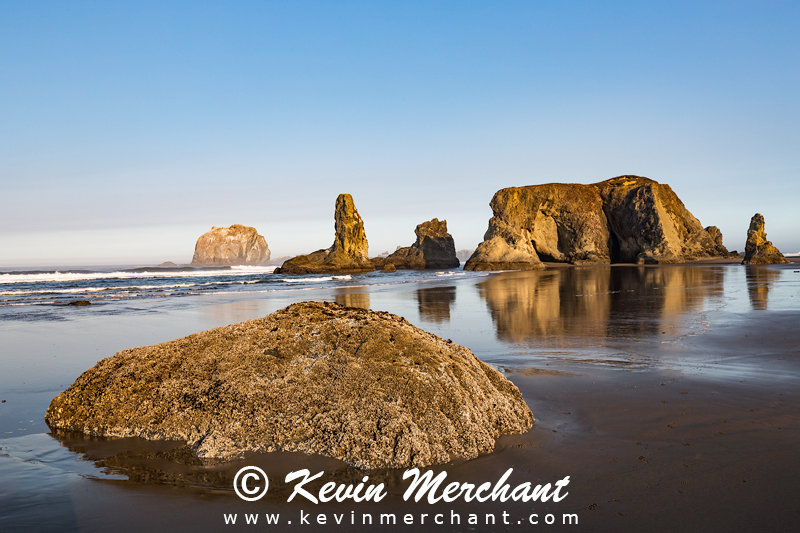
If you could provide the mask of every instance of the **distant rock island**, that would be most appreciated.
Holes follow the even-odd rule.
[[[463,249],[456,252],[456,256],[460,261],[465,262],[469,259],[474,252],[476,250],[472,249]]]
[[[779,250],[773,246],[771,242],[766,239],[765,224],[764,218],[759,212],[752,217],[747,234],[747,239],[745,249],[745,256],[742,264],[748,265],[763,264],[781,264],[789,262]]]
[[[336,458],[362,469],[422,467],[459,458],[468,460],[493,450],[498,435],[526,432],[535,421],[518,388],[468,349],[414,327],[399,316],[327,303],[307,302],[291,305],[266,317],[206,331],[161,344],[124,350],[97,363],[50,403],[45,418],[50,427],[82,432],[90,435],[185,440],[200,458],[216,462],[239,458],[246,451],[302,451]]]
[[[202,235],[197,241],[193,258],[190,266],[217,266],[240,265],[264,265],[268,263],[270,258],[270,251],[264,237],[258,234],[255,228],[236,224],[226,228],[214,227],[208,232]]]
[[[454,241],[452,237],[447,231],[447,220],[440,221],[435,218],[418,225],[415,230],[416,242],[409,247],[400,248],[386,257],[376,257],[371,260],[377,270],[391,264],[398,269],[446,269],[460,266],[460,262],[456,256]]]
[[[529,270],[543,268],[542,261],[577,264],[612,263],[663,264],[729,256],[718,229],[712,226],[713,237],[688,210],[669,186],[644,177],[625,175],[591,185],[555,183],[502,189],[495,194],[490,203],[493,213],[484,239],[466,263],[465,270]]]
[[[286,261],[274,272],[285,274],[305,274],[372,271],[374,267],[368,256],[368,244],[362,219],[358,213],[350,194],[341,194],[337,197],[335,209],[335,239],[331,248],[319,250],[310,254],[298,256]]]

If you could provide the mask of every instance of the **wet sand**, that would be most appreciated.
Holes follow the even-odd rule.
[[[554,531],[792,531],[800,518],[795,500],[800,488],[800,403],[797,398],[800,380],[800,274],[796,266],[746,268],[735,266],[709,267],[652,267],[614,273],[614,269],[567,269],[560,273],[509,273],[466,284],[444,283],[402,291],[356,289],[322,294],[327,299],[339,299],[403,314],[417,325],[470,347],[476,354],[500,368],[519,387],[537,419],[534,429],[523,435],[501,437],[495,452],[474,460],[433,467],[448,472],[448,479],[476,483],[495,481],[509,468],[515,468],[510,483],[549,483],[570,475],[569,495],[559,503],[416,503],[403,501],[400,493],[407,487],[396,472],[370,472],[370,477],[387,482],[391,493],[380,503],[335,503],[285,502],[290,489],[280,482],[287,472],[301,468],[328,473],[319,481],[357,482],[362,473],[330,459],[293,454],[250,456],[237,463],[212,467],[201,465],[177,443],[151,443],[135,439],[109,440],[37,433],[0,440],[0,529],[63,531],[171,529],[208,531],[251,527],[242,523],[245,513],[261,513],[260,528],[284,531],[338,530],[479,531],[519,531],[539,528]],[[315,514],[370,513],[376,522],[380,513],[413,514],[414,525],[372,526],[298,524],[301,510]],[[251,503],[240,501],[229,488],[236,470],[246,464],[260,465],[270,474],[271,488],[265,499]],[[153,336],[191,328],[193,321],[180,322],[181,312],[172,308],[168,315],[176,322]],[[264,305],[231,301],[221,308],[262,314]],[[264,513],[280,513],[281,526],[264,525]],[[578,514],[579,525],[561,525],[562,514]],[[237,526],[225,526],[224,513],[239,513]],[[539,514],[539,525],[518,524],[534,513]],[[479,525],[465,525],[468,513],[479,514]],[[459,514],[462,524],[450,525],[450,512]],[[554,526],[543,523],[548,512],[558,518]],[[486,513],[495,514],[495,526],[484,524]],[[440,512],[445,524],[433,525],[429,521]],[[429,513],[426,524],[418,524],[421,513]],[[218,321],[242,319],[223,314]]]

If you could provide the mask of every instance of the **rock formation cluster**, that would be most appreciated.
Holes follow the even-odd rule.
[[[368,244],[362,219],[358,213],[350,194],[340,194],[336,200],[335,213],[335,240],[330,248],[319,250],[310,254],[298,256],[288,260],[276,272],[287,274],[304,274],[369,271],[375,269],[368,256]]]
[[[185,440],[200,458],[214,462],[240,457],[245,451],[300,451],[334,457],[360,468],[417,467],[446,462],[453,458],[470,459],[492,450],[498,435],[527,431],[534,420],[517,387],[465,348],[418,329],[396,315],[326,303],[306,302],[291,305],[266,317],[211,330],[161,344],[125,350],[99,362],[50,403],[45,419],[51,428],[78,431],[91,435]]]
[[[270,251],[264,237],[258,234],[256,228],[235,224],[229,227],[214,227],[199,238],[196,244],[191,266],[259,265],[268,264],[270,257]]]
[[[454,240],[447,230],[447,220],[440,221],[435,218],[418,225],[415,230],[416,240],[410,247],[400,248],[387,257],[377,257],[372,260],[375,267],[379,269],[391,264],[400,269],[446,269],[460,266],[460,262],[456,256]]]
[[[578,264],[595,263],[627,263],[650,264],[673,263],[717,257],[727,257],[728,253],[721,244],[721,234],[717,228],[713,237],[688,210],[669,186],[644,177],[634,176],[621,176],[591,185],[571,184],[549,184],[501,189],[494,196],[490,204],[494,212],[483,240],[464,267],[468,270],[525,270],[542,268],[542,261]]]
[[[742,264],[748,265],[753,264],[779,264],[788,263],[788,261],[778,249],[772,245],[772,243],[766,239],[765,224],[764,218],[761,214],[757,213],[752,217],[747,234],[747,239],[745,247],[745,256]]]

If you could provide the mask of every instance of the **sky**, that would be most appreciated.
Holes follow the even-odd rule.
[[[768,238],[785,253],[800,252],[800,31],[800,2],[402,2],[146,2],[3,2],[0,7],[0,267],[181,263],[190,261],[197,238],[212,227],[237,223],[256,227],[267,241],[274,257],[312,252],[333,243],[333,210],[338,193],[351,193],[364,222],[372,256],[413,243],[415,225],[432,218],[446,219],[457,249],[474,249],[487,229],[492,195],[500,188],[554,182],[593,183],[624,174],[642,175],[670,185],[701,223],[721,228],[727,248],[743,250],[750,218],[758,211],[765,216]]]

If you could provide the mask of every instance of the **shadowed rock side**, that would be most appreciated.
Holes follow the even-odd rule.
[[[371,259],[377,270],[388,264],[392,264],[398,269],[441,269],[454,268],[460,266],[460,262],[456,255],[454,240],[447,230],[446,220],[440,221],[436,218],[418,225],[415,230],[416,242],[409,247],[400,248],[387,257],[378,257]]]
[[[190,266],[256,265],[268,264],[270,258],[270,252],[264,237],[258,234],[256,228],[235,224],[226,228],[214,227],[198,239],[192,261]]]
[[[631,262],[636,263],[671,263],[729,255],[721,243],[717,243],[684,206],[668,185],[662,185],[650,179],[636,176],[623,176],[592,185],[570,184],[550,184],[502,189],[495,194],[490,204],[494,213],[484,239],[465,266],[466,270],[534,269],[540,266],[540,261],[565,262],[574,264]]]
[[[368,244],[362,220],[356,209],[351,194],[340,194],[336,200],[335,217],[335,239],[333,245],[328,249],[319,250],[310,254],[295,257],[283,263],[280,269],[276,269],[276,273],[291,274],[304,274],[369,271],[375,269],[368,256]]]
[[[229,460],[248,451],[300,451],[334,457],[360,468],[401,468],[446,462],[452,457],[467,459],[492,451],[497,435],[523,432],[532,427],[533,417],[517,387],[463,347],[422,331],[396,315],[339,306],[333,303],[306,302],[293,305],[262,318],[215,329],[165,343],[121,351],[82,374],[71,387],[53,400],[45,417],[50,427],[104,436],[137,436],[149,439],[185,440],[199,458],[209,461]]]
[[[731,257],[737,255],[733,252],[729,252],[723,244],[723,236],[720,229],[715,226],[709,226],[704,229],[709,235],[713,242],[716,248],[717,253],[724,258],[726,256]]]
[[[778,249],[772,245],[772,243],[766,239],[765,224],[764,218],[761,214],[756,213],[751,220],[747,235],[747,239],[745,247],[745,257],[741,264],[779,264],[788,263],[788,261]]]
[[[676,263],[723,256],[717,249],[717,245],[698,220],[686,208],[669,186],[644,177],[632,176],[622,176],[594,184],[603,199],[603,206],[612,238],[610,254],[612,262],[651,264]]]

